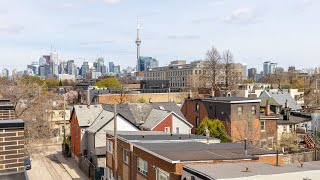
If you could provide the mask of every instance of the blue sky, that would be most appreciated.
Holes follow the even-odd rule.
[[[263,61],[268,60],[276,62],[281,66],[286,67],[290,65],[295,65],[299,68],[312,67],[319,65],[320,53],[318,49],[320,45],[320,25],[319,21],[320,15],[320,1],[313,0],[198,0],[70,0],[0,0],[0,70],[4,67],[23,69],[30,61],[37,61],[41,55],[49,53],[51,45],[58,51],[60,60],[75,59],[77,63],[81,64],[83,60],[92,61],[98,56],[104,57],[106,62],[113,61],[123,67],[136,65],[136,47],[134,42],[136,37],[136,20],[139,15],[142,42],[141,47],[141,55],[156,57],[162,66],[175,59],[185,59],[189,61],[197,59],[203,59],[207,50],[213,45],[222,51],[228,48],[232,51],[237,62],[247,63],[249,67],[257,67],[261,69]]]

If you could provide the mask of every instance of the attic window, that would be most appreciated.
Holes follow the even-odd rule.
[[[162,106],[159,106],[160,111],[161,110],[165,110],[166,109]]]
[[[82,106],[79,106],[79,108],[82,108]]]

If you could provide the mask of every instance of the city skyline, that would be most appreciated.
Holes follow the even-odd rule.
[[[59,60],[66,60],[74,59],[76,64],[81,64],[84,60],[89,62],[98,57],[104,57],[106,62],[112,61],[123,67],[127,66],[136,67],[136,28],[137,16],[140,20],[140,36],[143,41],[141,45],[141,56],[151,56],[159,60],[159,65],[163,66],[174,60],[183,59],[189,61],[204,59],[206,51],[213,45],[221,51],[229,48],[234,54],[236,62],[245,63],[250,67],[255,67],[260,71],[264,61],[277,62],[279,66],[286,68],[292,65],[299,67],[311,67],[311,63],[316,62],[320,55],[315,48],[320,40],[317,34],[320,28],[315,22],[318,13],[315,4],[320,3],[313,0],[294,0],[289,3],[274,1],[259,3],[253,1],[207,0],[198,2],[186,1],[169,1],[157,2],[143,1],[133,2],[126,0],[109,0],[57,1],[59,2],[33,0],[28,2],[9,1],[5,0],[0,2],[0,18],[2,22],[0,26],[0,36],[2,40],[0,44],[0,66],[4,68],[24,70],[28,63],[38,60],[41,55],[50,53],[51,44],[59,54]],[[23,19],[16,13],[17,11],[24,15]],[[176,7],[181,8],[178,13]]]

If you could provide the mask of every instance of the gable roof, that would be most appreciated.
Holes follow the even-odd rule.
[[[102,112],[97,116],[95,122],[94,120],[93,124],[86,130],[92,133],[96,133],[97,132],[110,121],[114,118],[114,113],[108,111],[102,110]]]
[[[297,104],[297,103],[288,92],[269,92],[265,91],[259,96],[262,98],[272,97],[277,103],[283,107],[285,107],[285,103],[287,99],[288,102],[288,106],[293,110],[301,110],[302,108],[301,106]]]
[[[175,102],[159,102],[155,103],[128,103],[117,105],[117,113],[119,114],[136,126],[146,130],[150,130],[172,113],[176,115],[180,119],[185,122],[189,125],[192,126],[190,123],[188,123],[184,116]],[[114,104],[105,104],[104,103],[103,108],[107,111],[113,112],[114,110]]]
[[[262,107],[266,107],[267,101],[268,100],[269,100],[269,104],[272,106],[282,106],[278,103],[276,103],[278,102],[273,99],[275,98],[269,97],[262,97],[261,99],[260,106]]]
[[[96,104],[98,105],[74,105],[73,114],[74,112],[77,117],[80,128],[81,127],[91,126],[91,125],[96,119],[99,115],[99,114],[103,112],[103,109],[101,104]]]
[[[168,116],[172,113],[171,112],[165,111],[164,110],[152,109],[149,114],[149,115],[146,120],[141,126],[144,130],[152,130],[152,128],[153,128]]]

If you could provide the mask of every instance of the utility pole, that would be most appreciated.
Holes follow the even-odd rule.
[[[63,108],[64,106],[63,111],[64,123],[64,127],[63,132],[64,130],[63,139],[63,153],[65,153],[65,147],[66,135],[66,131],[65,133],[66,129],[66,124],[65,120],[66,114],[66,104],[65,95],[63,98],[63,105],[64,103]]]
[[[118,180],[118,165],[117,150],[117,115],[116,102],[114,105],[114,166],[115,164],[114,173],[114,179],[117,180]]]
[[[317,127],[315,127],[314,130],[314,145],[315,157],[315,161],[317,161]]]

